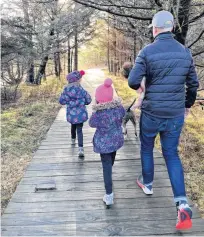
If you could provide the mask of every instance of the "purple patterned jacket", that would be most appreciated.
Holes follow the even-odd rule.
[[[94,152],[99,153],[110,153],[116,151],[123,146],[124,140],[122,129],[121,124],[122,126],[122,120],[125,114],[125,110],[121,104],[122,103],[118,100],[114,100],[114,101],[106,103],[94,105],[93,108],[96,112],[93,113],[89,121],[90,128],[91,127],[96,128],[96,131],[93,139],[94,151]]]
[[[77,83],[73,83],[69,84],[65,87],[63,92],[60,97],[59,102],[59,103],[63,105],[67,105],[67,121],[71,123],[72,124],[77,124],[82,123],[88,120],[88,115],[86,107],[86,105],[90,104],[92,100],[91,97],[86,90],[84,90],[80,83],[76,82]]]

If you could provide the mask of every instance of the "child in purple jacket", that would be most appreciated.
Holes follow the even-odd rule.
[[[86,73],[83,71],[73,71],[67,75],[68,85],[65,87],[63,92],[60,97],[59,102],[59,103],[63,105],[67,105],[67,112],[66,114],[67,120],[70,124],[71,122],[71,129],[72,145],[76,144],[75,143],[76,135],[76,130],[77,132],[79,150],[78,154],[80,158],[84,156],[83,143],[83,133],[82,131],[83,123],[88,120],[88,114],[86,109],[86,105],[90,104],[92,100],[91,97],[88,92],[84,90],[80,83],[82,76]]]
[[[103,173],[106,192],[103,198],[103,200],[106,204],[108,206],[113,204],[112,178],[112,166],[113,166],[117,150],[123,146],[124,140],[122,130],[122,120],[125,114],[125,110],[121,104],[120,100],[113,100],[113,96],[112,79],[106,79],[103,84],[99,86],[96,90],[95,98],[96,100],[96,105],[92,106],[94,111],[89,121],[89,126],[96,128],[96,131],[93,140],[94,152],[100,153],[103,169]]]

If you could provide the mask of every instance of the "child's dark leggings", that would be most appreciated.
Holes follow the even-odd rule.
[[[79,147],[83,147],[83,134],[82,130],[83,126],[83,123],[79,123],[81,124],[72,124],[71,127],[71,135],[72,139],[76,139],[76,132],[77,130],[78,145]]]
[[[112,167],[114,163],[116,155],[116,150],[115,152],[103,154],[100,154],[101,158],[101,160],[103,168],[103,173],[104,181],[106,192],[106,194],[111,194],[112,192]]]

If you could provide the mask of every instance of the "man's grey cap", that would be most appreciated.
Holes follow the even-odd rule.
[[[152,24],[148,26],[148,28],[152,27],[152,26],[160,28],[170,28],[174,26],[174,20],[173,16],[170,12],[166,11],[162,10],[164,11],[159,11],[159,12],[155,14],[152,20]]]

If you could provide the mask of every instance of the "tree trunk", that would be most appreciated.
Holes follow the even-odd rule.
[[[123,61],[122,57],[123,59],[122,51],[122,47],[121,45],[121,50],[119,54],[119,66],[121,70],[123,64],[122,59]]]
[[[111,72],[110,63],[110,36],[109,21],[109,15],[108,18],[108,37],[107,52],[107,60],[108,68],[109,72]]]
[[[60,53],[58,52],[57,52],[55,53],[54,54],[54,58],[55,72],[56,77],[57,77],[61,74],[59,73],[62,72],[61,63],[60,57]]]
[[[136,58],[136,33],[135,32],[133,37],[134,46],[133,46],[133,61],[135,61]],[[133,63],[134,63],[134,62]]]
[[[27,73],[26,82],[29,83],[34,83],[34,61],[32,57],[31,53],[33,50],[32,36],[31,32],[30,32],[27,37],[28,37],[30,49],[29,55],[31,55],[28,57],[27,66]],[[22,4],[24,17],[24,20],[27,25],[30,25],[29,10],[29,1],[27,0],[22,0]]]
[[[68,38],[68,73],[72,72],[71,71],[71,50],[70,45],[70,41]]]
[[[46,71],[43,75],[43,79],[45,82],[47,78],[46,75]]]
[[[63,73],[65,77],[66,74],[66,55],[64,53],[64,64]]]
[[[74,58],[74,70],[78,70],[78,36],[77,27],[75,30],[75,43]]]
[[[115,71],[113,69],[113,59],[111,57],[110,64],[110,72],[111,72]]]
[[[70,70],[72,73],[73,69],[73,54],[74,52],[72,48],[71,52],[70,63]]]
[[[49,52],[52,46],[52,39],[55,33],[54,26],[54,22],[56,18],[57,14],[57,12],[58,0],[55,0],[53,4],[54,4],[53,7],[52,12],[51,25],[53,25],[49,33],[50,39],[49,37],[48,45],[45,52],[46,52],[45,56],[43,57],[38,71],[35,79],[34,83],[38,85],[41,84],[41,80],[43,76],[44,74],[45,76],[45,71],[46,67],[49,57]]]
[[[116,34],[116,30],[114,30],[114,43],[113,41],[114,49],[114,74],[116,77],[117,69],[117,47]]]
[[[58,52],[58,63],[59,75],[59,79],[60,81],[60,76],[62,71],[61,64],[60,56],[60,52]]]
[[[54,58],[55,72],[56,77],[59,77],[61,72],[62,72],[61,64],[60,59],[60,47],[59,40],[59,36],[57,33],[57,50],[54,54]]]
[[[45,73],[46,66],[48,61],[48,56],[46,55],[42,60],[37,74],[35,80],[35,84],[39,85],[40,83],[41,85],[41,80],[42,78]]]
[[[26,82],[32,83],[33,85],[34,81],[34,64],[31,63],[31,64],[27,73],[27,77]]]
[[[186,38],[188,30],[189,24],[189,11],[191,3],[191,0],[180,0],[179,3],[177,3],[178,2],[174,0],[174,4],[175,2],[178,4],[179,4],[179,7],[177,7],[178,11],[177,13],[175,9],[173,11],[174,14],[177,14],[178,18],[178,23],[175,28],[174,35],[175,33],[175,39],[181,43],[181,44],[185,45]],[[174,5],[175,8],[175,4]]]
[[[45,73],[46,66],[48,61],[48,55],[45,55],[42,60],[39,68],[35,79],[34,82],[34,83],[38,85],[41,84],[41,80],[43,76]],[[50,37],[54,35],[54,29],[51,29],[50,33]],[[51,42],[50,40],[49,45],[46,51],[49,51],[51,46]]]
[[[59,71],[58,68],[59,70],[58,66],[59,64],[58,59],[59,61],[58,57],[58,53],[54,53],[54,64],[55,72],[55,76],[58,77],[59,75]]]

